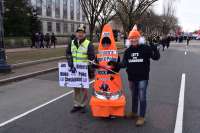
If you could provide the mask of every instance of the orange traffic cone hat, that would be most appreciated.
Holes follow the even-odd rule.
[[[129,34],[128,39],[132,39],[139,40],[140,36],[141,37],[140,33],[137,29],[137,25],[134,25],[133,29],[131,30]]]
[[[110,49],[113,50],[117,50],[116,44],[115,41],[113,32],[112,28],[110,24],[105,24],[107,25],[104,25],[101,36],[100,43],[98,49],[99,50],[104,50],[103,44],[106,43],[110,44]]]

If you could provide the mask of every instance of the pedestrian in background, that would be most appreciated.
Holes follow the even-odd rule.
[[[35,45],[36,41],[36,38],[35,33],[32,33],[31,39],[32,45],[31,43],[31,48],[36,47]]]
[[[124,46],[125,46],[128,33],[126,33],[128,32],[124,33],[123,37],[124,41]]]
[[[46,48],[50,48],[50,37],[49,33],[46,33],[45,37],[46,47]]]
[[[39,33],[36,33],[35,38],[36,39],[35,44],[36,48],[39,48],[40,46],[40,38]]]
[[[39,38],[40,44],[40,48],[44,48],[44,42],[43,44],[44,40],[44,34],[40,32]]]
[[[166,46],[167,46],[167,39],[164,35],[161,40],[162,50],[163,51],[164,51]]]
[[[177,44],[178,41],[178,36],[176,34],[175,40]]]
[[[55,49],[56,46],[56,43],[57,39],[55,35],[53,34],[55,33],[52,33],[51,38],[51,45],[53,45]]]
[[[169,36],[167,36],[166,41],[166,45],[167,49],[170,47],[171,37]]]
[[[189,46],[190,38],[191,37],[187,36],[187,46]]]

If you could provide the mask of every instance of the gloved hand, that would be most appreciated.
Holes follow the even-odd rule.
[[[67,61],[68,65],[70,68],[74,67],[73,60],[70,58],[68,58]]]
[[[118,64],[118,63],[113,61],[109,61],[108,64],[110,66],[116,67]]]
[[[73,73],[76,73],[77,71],[75,67],[74,66],[69,68],[71,69],[69,71]]]
[[[110,66],[114,66],[113,67],[112,71],[117,72],[121,71],[120,70],[119,63],[117,62],[112,61],[108,62],[109,67]]]

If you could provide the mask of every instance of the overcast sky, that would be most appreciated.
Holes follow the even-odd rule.
[[[193,31],[199,29],[200,29],[200,0],[178,0],[178,2],[176,4],[177,9],[176,14],[179,20],[179,24],[183,27],[184,31]],[[155,7],[154,7],[158,13],[162,13],[163,9],[163,2],[167,0],[159,0],[159,2],[155,3]]]

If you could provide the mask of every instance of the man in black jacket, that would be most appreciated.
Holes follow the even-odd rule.
[[[128,38],[131,44],[131,45],[125,52],[122,63],[120,63],[119,67],[124,68],[126,68],[127,74],[128,74],[129,86],[132,93],[132,111],[131,113],[127,113],[126,116],[129,117],[137,118],[136,125],[137,126],[142,126],[145,122],[145,116],[147,103],[146,100],[146,96],[148,84],[150,68],[150,59],[157,60],[159,60],[160,56],[160,54],[156,46],[152,45],[139,44],[139,38],[141,37],[140,33],[136,30],[135,29],[130,32],[130,33]],[[138,107],[140,107],[139,112],[138,111]]]
[[[70,42],[66,51],[66,55],[68,62],[69,67],[70,67],[72,72],[76,72],[76,68],[74,66],[74,62],[81,62],[88,63],[88,69],[89,77],[90,79],[94,78],[94,69],[92,65],[89,65],[89,61],[87,60],[93,61],[95,58],[95,50],[93,45],[86,37],[85,29],[86,30],[84,25],[80,25],[82,26],[79,26],[76,32],[76,35],[74,39],[70,41]],[[88,97],[88,93],[87,89],[83,88],[74,88],[74,106],[72,110],[71,109],[71,113],[76,113],[74,112],[80,111],[85,114],[86,108]]]

